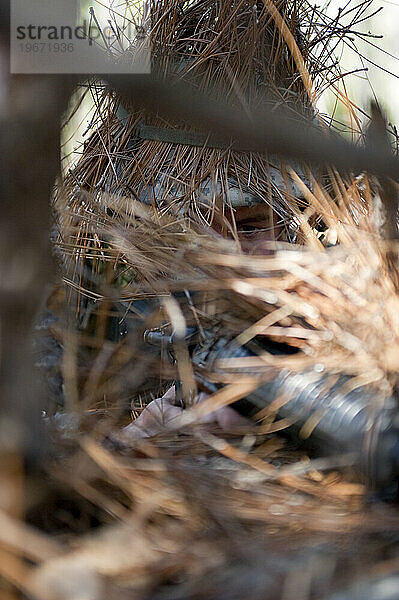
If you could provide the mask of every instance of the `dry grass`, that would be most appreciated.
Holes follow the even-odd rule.
[[[270,184],[269,158],[227,150],[181,146],[147,140],[131,146],[132,129],[144,117],[131,105],[128,124],[119,122],[116,112],[121,100],[103,93],[97,107],[101,124],[87,142],[79,164],[59,187],[55,204],[59,233],[56,245],[63,281],[50,306],[61,318],[51,331],[63,345],[63,370],[66,405],[76,418],[54,433],[56,454],[46,465],[45,487],[28,502],[26,524],[7,510],[0,512],[2,545],[6,548],[0,574],[16,588],[40,600],[171,599],[260,599],[325,598],[355,581],[366,584],[397,572],[399,523],[396,507],[368,502],[368,494],[355,473],[335,456],[315,460],[268,430],[254,428],[241,435],[195,424],[196,418],[211,407],[228,404],[281,368],[300,371],[317,366],[332,375],[350,374],[350,387],[373,386],[385,397],[395,390],[399,342],[397,276],[393,268],[396,245],[382,239],[379,225],[379,183],[365,176],[342,178],[331,166],[321,185],[305,167],[306,177],[299,177],[294,164],[281,168],[302,193],[296,197]],[[178,59],[183,67],[178,76],[205,90],[210,83],[224,97],[252,108],[263,101],[264,94],[259,82],[266,82],[272,103],[286,102],[298,116],[312,111],[310,99],[322,83],[317,74],[339,26],[322,42],[330,27],[305,5],[273,5],[202,0],[198,2],[159,2],[151,5],[153,42],[169,50],[158,56],[157,69],[172,76]],[[183,352],[177,366],[161,358],[143,343],[143,329],[171,325],[176,329],[188,325],[217,332],[243,345],[260,335],[298,349],[298,353],[279,356],[268,354],[218,364],[217,378],[227,385],[173,428],[136,443],[122,454],[101,444],[109,431],[130,421],[129,406],[136,417],[148,401],[178,376],[186,382],[196,374]],[[199,205],[197,192],[206,177],[219,181],[222,193],[230,176],[241,182],[268,204],[288,230],[296,232],[298,244],[270,241],[270,255],[244,255],[234,225],[234,210],[215,197],[213,207]],[[143,184],[151,187],[160,175],[178,182],[180,195],[171,197],[169,183],[151,206],[138,201]],[[305,40],[299,34],[297,22],[308,23]],[[147,122],[164,126],[156,117],[145,115]],[[21,485],[18,473],[9,489]],[[209,225],[217,219],[219,234]],[[144,313],[142,300],[152,309]]]
[[[38,559],[29,581],[38,598],[79,597],[60,593],[66,579],[95,599],[104,597],[185,598],[263,597],[267,588],[269,598],[291,598],[298,586],[304,586],[304,598],[331,592],[355,580],[367,584],[368,578],[387,576],[397,569],[395,550],[399,524],[394,508],[368,505],[364,489],[350,469],[339,467],[336,458],[312,460],[270,433],[252,431],[243,438],[183,422],[180,428],[138,443],[122,457],[106,450],[96,442],[122,419],[116,411],[125,376],[146,371],[163,379],[173,379],[175,372],[145,351],[139,327],[116,345],[94,336],[95,356],[92,369],[76,393],[82,411],[91,416],[88,438],[75,437],[80,446],[56,471],[64,489],[72,489],[95,505],[100,531],[78,537],[66,528],[64,546],[49,560]],[[373,385],[388,396],[396,384],[397,304],[395,278],[387,266],[387,249],[393,250],[380,236],[375,225],[377,192],[364,176],[346,186],[337,174],[331,173],[331,196],[316,185],[307,193],[309,208],[296,214],[305,245],[273,244],[273,252],[266,256],[246,256],[235,239],[225,239],[199,222],[190,224],[182,217],[165,214],[130,200],[128,213],[125,198],[107,194],[83,195],[77,228],[70,229],[71,240],[83,227],[97,236],[90,250],[93,262],[102,265],[102,273],[128,273],[123,282],[114,274],[95,295],[100,306],[121,303],[127,308],[134,300],[156,296],[163,302],[172,293],[190,289],[193,304],[181,303],[179,317],[187,324],[196,323],[246,343],[257,334],[300,348],[298,354],[281,357],[266,355],[219,366],[219,376],[227,385],[223,404],[229,403],[248,387],[248,379],[261,381],[272,369],[288,368],[299,371],[321,363],[329,374],[350,374],[350,387]],[[144,321],[143,327],[165,325],[170,312],[165,304]],[[323,236],[310,224],[317,213],[328,227]],[[61,248],[65,256],[76,260],[77,247],[66,242]],[[335,236],[338,246],[324,247]],[[376,552],[382,564],[375,564]],[[235,377],[228,374],[233,365]]]

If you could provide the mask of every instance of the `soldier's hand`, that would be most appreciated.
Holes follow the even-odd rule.
[[[127,445],[136,440],[144,438],[152,437],[168,428],[168,426],[182,414],[183,408],[175,405],[176,397],[175,387],[173,386],[160,398],[155,399],[146,406],[138,418],[118,432],[111,434],[110,440],[118,444]],[[239,427],[248,427],[250,421],[240,415],[230,406],[226,406],[208,414],[200,420],[200,424],[215,424],[224,430],[232,430]],[[202,393],[197,396],[197,402],[201,402],[207,398],[207,394]]]

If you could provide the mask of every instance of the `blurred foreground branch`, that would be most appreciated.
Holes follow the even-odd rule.
[[[9,25],[6,8],[3,4],[0,22],[0,138],[1,156],[0,195],[2,203],[0,214],[0,398],[1,405],[0,432],[0,450],[13,452],[24,448],[26,456],[38,455],[43,444],[40,422],[41,409],[47,404],[36,384],[37,380],[33,368],[31,333],[33,319],[39,308],[45,285],[51,280],[52,270],[49,246],[50,198],[55,179],[60,170],[60,119],[72,89],[67,77],[13,76],[9,74]]]
[[[189,122],[208,134],[220,136],[227,143],[235,142],[234,147],[240,150],[274,154],[286,158],[291,158],[315,165],[333,165],[337,168],[347,171],[360,172],[364,171],[389,177],[399,182],[399,161],[389,150],[378,147],[359,147],[330,132],[323,132],[311,122],[294,117],[283,107],[265,108],[250,115],[246,112],[191,88],[185,84],[177,82],[172,85],[153,76],[107,76],[111,88],[125,97],[133,100],[135,104],[153,113],[157,113],[166,118]]]

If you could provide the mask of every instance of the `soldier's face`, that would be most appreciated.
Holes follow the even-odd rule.
[[[235,209],[233,215],[229,210],[225,217],[230,225],[232,230],[236,229],[242,250],[247,254],[256,255],[264,255],[272,253],[272,241],[276,241],[282,235],[282,226],[277,224],[277,217],[271,208],[265,204],[261,204],[251,207],[243,207]],[[214,225],[216,230],[221,231],[220,225]],[[233,225],[233,218],[235,222],[235,228]]]

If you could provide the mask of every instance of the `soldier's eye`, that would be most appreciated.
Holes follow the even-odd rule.
[[[259,232],[263,232],[267,231],[267,228],[266,228],[260,224],[256,225],[243,223],[238,223],[237,226],[238,232],[242,234],[250,234]]]
[[[249,225],[241,225],[238,227],[238,231],[241,233],[251,233],[260,231],[262,230],[258,227]]]

